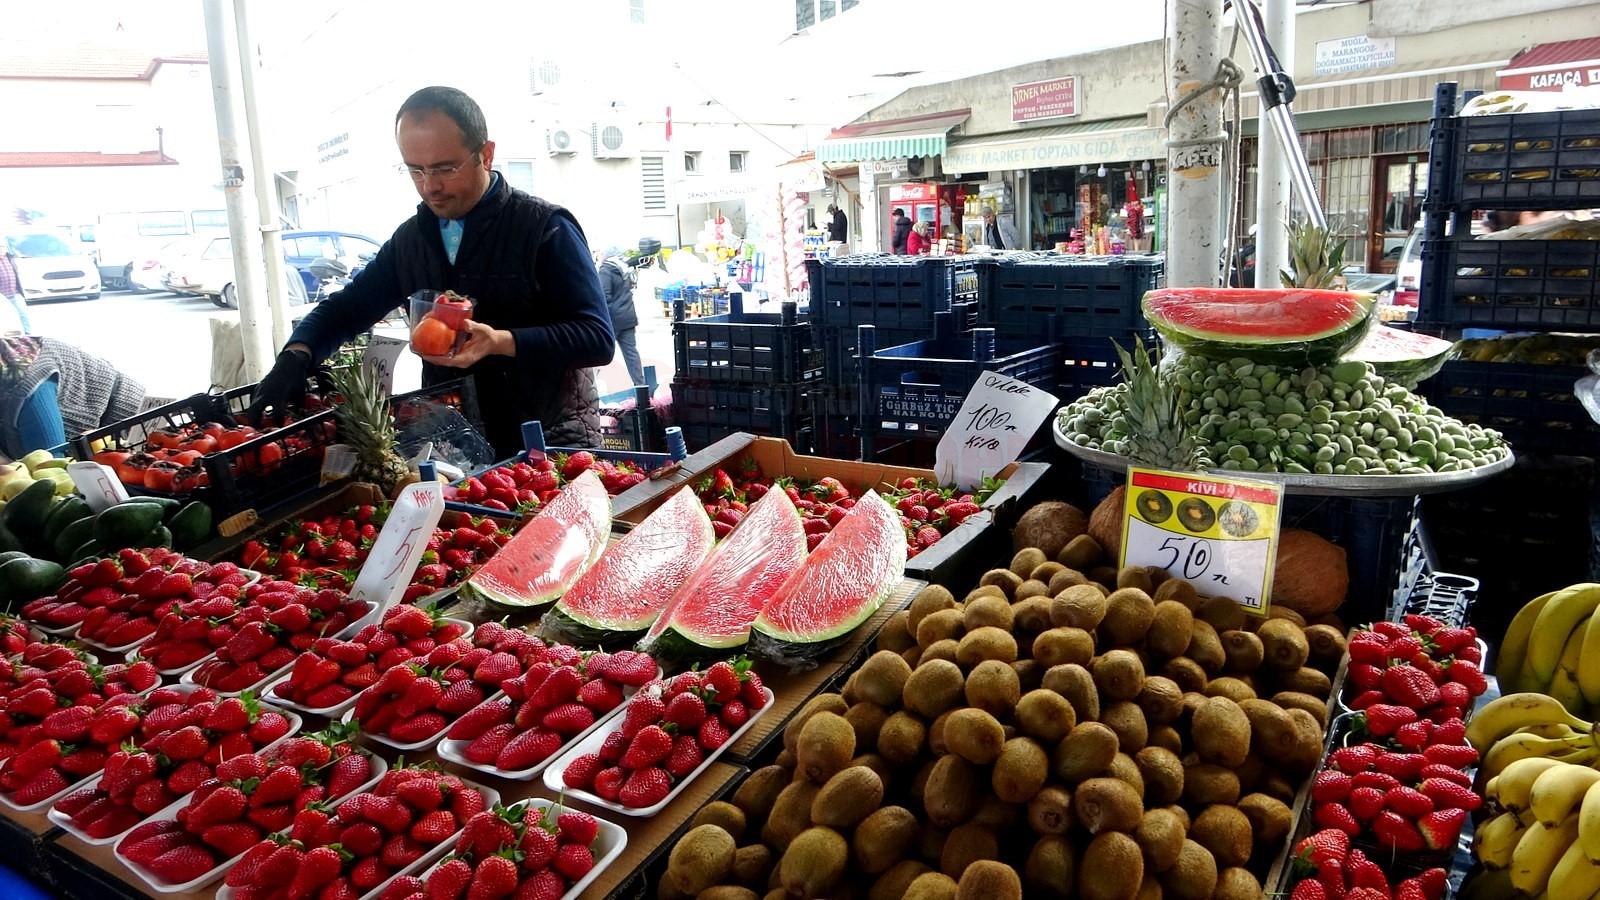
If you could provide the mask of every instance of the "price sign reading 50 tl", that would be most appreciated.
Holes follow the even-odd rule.
[[[1281,486],[1272,483],[1130,467],[1126,487],[1124,535],[1121,558],[1123,566],[1150,566],[1166,570],[1171,576],[1190,581],[1201,595],[1229,597],[1250,610],[1264,614],[1268,608],[1275,563],[1281,507]]]

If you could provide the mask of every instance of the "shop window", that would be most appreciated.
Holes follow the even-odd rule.
[[[533,165],[531,161],[521,160],[512,160],[496,164],[495,169],[500,172],[510,186],[527,193],[533,193]]]
[[[840,12],[848,11],[858,6],[859,0],[841,0],[840,5]]]
[[[816,10],[816,0],[796,0],[795,27],[797,31],[808,28],[817,23]]]
[[[746,159],[747,155],[746,151],[731,151],[729,154],[729,169],[730,173],[742,173],[746,171]]]
[[[700,161],[701,154],[697,151],[685,152],[683,155],[683,169],[686,174],[698,174],[700,171]]]
[[[633,24],[645,24],[645,19],[644,0],[630,0],[630,22]]]
[[[664,156],[643,156],[641,160],[642,190],[642,200],[643,208],[646,213],[659,213],[667,211],[667,204]]]
[[[184,213],[180,211],[164,211],[138,214],[137,231],[142,236],[167,236],[188,234],[188,229]]]
[[[818,16],[819,20],[826,20],[832,18],[836,13],[837,9],[836,4],[836,0],[820,0],[819,5],[819,12]]]
[[[194,232],[211,231],[226,231],[228,227],[226,210],[196,210],[191,213]]]

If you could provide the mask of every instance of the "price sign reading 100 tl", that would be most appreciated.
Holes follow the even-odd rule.
[[[1276,553],[1281,504],[1281,486],[1271,483],[1130,467],[1127,480],[1121,565],[1126,566],[1151,566],[1192,583],[1201,595],[1229,597],[1249,610],[1266,613]]]

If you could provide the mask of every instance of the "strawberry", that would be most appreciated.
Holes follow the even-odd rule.
[[[468,745],[463,751],[463,755],[472,762],[484,765],[492,765],[517,732],[516,726],[509,723],[501,723],[488,728]]]
[[[471,680],[462,680],[446,688],[439,698],[437,704],[438,709],[448,715],[461,715],[481,703],[484,698],[484,690]]]
[[[593,787],[593,792],[601,798],[611,802],[617,801],[628,777],[628,773],[619,766],[613,766],[602,770],[595,775]]]
[[[246,796],[240,789],[231,785],[223,785],[189,808],[188,827],[193,828],[215,823],[236,821],[243,815],[248,803]]]
[[[1421,818],[1417,825],[1424,843],[1429,849],[1441,850],[1454,846],[1467,816],[1467,810],[1463,808],[1449,808],[1429,813]]]
[[[717,703],[726,703],[739,695],[741,684],[740,673],[749,666],[747,661],[740,661],[741,668],[736,668],[734,663],[721,661],[714,664],[705,672],[704,684],[710,695],[710,699]]]
[[[620,733],[630,740],[644,728],[662,721],[665,710],[665,705],[660,696],[652,691],[642,691],[634,696],[625,710]]]
[[[728,741],[731,735],[727,727],[718,718],[710,717],[703,722],[698,730],[698,743],[707,750],[715,750]]]
[[[479,706],[467,712],[451,726],[446,739],[457,740],[471,740],[476,738],[493,725],[504,723],[510,719],[512,710],[510,702],[504,698]]]
[[[1382,792],[1386,792],[1401,785],[1399,779],[1390,774],[1374,771],[1359,773],[1353,777],[1352,782],[1355,789],[1368,788],[1374,788]]]
[[[1341,771],[1352,775],[1365,771],[1370,768],[1379,751],[1376,746],[1369,744],[1362,744],[1357,746],[1339,748],[1329,755],[1329,763]]]
[[[581,703],[566,703],[558,706],[546,713],[541,722],[544,727],[564,736],[571,737],[582,732],[595,722],[595,714],[590,708]]]
[[[407,834],[402,833],[391,837],[385,844],[380,853],[380,861],[389,869],[400,869],[409,865],[423,855],[428,849]]]
[[[556,857],[552,864],[552,868],[570,881],[576,881],[587,875],[594,865],[592,853],[587,845],[575,843],[565,843],[560,846]]]
[[[1370,887],[1387,893],[1389,889],[1388,879],[1382,868],[1370,859],[1359,849],[1352,849],[1344,862],[1350,887]]]
[[[519,880],[519,871],[517,863],[508,857],[497,854],[483,859],[474,871],[469,897],[477,899],[490,900],[494,898],[507,897],[516,892]]]
[[[464,896],[473,877],[472,867],[464,859],[458,857],[449,859],[430,874],[426,884],[427,900],[457,900]]]
[[[583,685],[579,690],[577,697],[578,701],[593,710],[599,715],[620,706],[624,699],[622,690],[616,683],[603,678],[594,678]]]
[[[1475,810],[1483,803],[1483,798],[1474,791],[1453,780],[1441,778],[1427,778],[1420,784],[1420,792],[1430,798],[1437,809],[1460,809],[1470,812]]]
[[[694,693],[686,692],[673,697],[667,704],[664,714],[665,720],[677,726],[681,732],[693,731],[698,728],[705,719],[707,712],[705,702]]]
[[[459,829],[454,815],[447,810],[436,809],[425,814],[413,824],[409,833],[412,839],[427,847],[437,846],[450,838]]]
[[[215,862],[211,854],[201,847],[187,844],[169,850],[149,862],[147,866],[150,873],[166,884],[181,884],[198,878],[213,868]]]
[[[481,812],[471,817],[464,825],[457,849],[481,857],[485,857],[517,842],[517,833],[506,819],[506,810],[498,805],[494,810]]]
[[[1374,767],[1381,773],[1387,774],[1403,782],[1413,781],[1427,760],[1421,754],[1388,752],[1381,754],[1374,760]]]
[[[514,771],[527,768],[555,754],[562,746],[562,739],[559,733],[541,728],[536,728],[519,735],[510,741],[502,750],[495,761],[496,767],[509,771]]]
[[[427,712],[420,715],[397,722],[388,729],[388,737],[399,743],[413,743],[423,741],[442,731],[446,728],[448,721],[443,715],[436,712]]]
[[[1401,725],[1391,737],[1392,742],[1402,748],[1414,751],[1419,751],[1429,744],[1434,723],[1428,720],[1419,720]]]
[[[1435,681],[1419,669],[1410,665],[1402,664],[1389,667],[1382,673],[1382,690],[1392,702],[1418,710],[1424,709],[1438,702],[1439,698],[1439,689]]]
[[[1361,826],[1352,812],[1346,805],[1339,803],[1324,803],[1316,806],[1313,817],[1317,825],[1323,828],[1335,828],[1353,836],[1361,832]]]
[[[1378,815],[1372,825],[1372,831],[1382,847],[1388,850],[1405,853],[1416,852],[1424,848],[1425,842],[1423,837],[1414,826],[1394,811],[1386,811]]]
[[[1406,884],[1414,883],[1418,885],[1425,900],[1441,900],[1446,890],[1448,875],[1444,868],[1434,867],[1411,879],[1407,879]]]
[[[1401,725],[1418,720],[1419,716],[1414,709],[1391,704],[1376,704],[1365,709],[1363,714],[1366,729],[1373,735],[1382,737],[1393,734]]]
[[[640,808],[652,806],[664,800],[672,788],[667,771],[658,767],[651,767],[638,769],[628,776],[626,781],[620,789],[619,798],[624,805],[635,808]]]
[[[349,876],[351,883],[357,888],[364,892],[375,888],[389,877],[391,870],[376,857],[368,857],[357,863],[352,869]]]
[[[267,764],[259,754],[247,753],[221,761],[216,767],[215,774],[217,778],[226,781],[242,780],[252,778],[260,779],[267,774]],[[260,802],[279,802],[284,797],[275,797]],[[298,779],[296,779],[296,789],[298,789]]]
[[[1385,794],[1382,790],[1374,787],[1361,787],[1352,790],[1347,801],[1348,808],[1358,821],[1365,823],[1371,822],[1377,815],[1383,811]]]
[[[657,677],[658,668],[654,660],[649,654],[625,650],[612,655],[603,673],[604,677],[625,686],[640,687]]]
[[[562,839],[586,847],[592,844],[598,832],[598,823],[593,816],[586,813],[568,810],[561,813],[556,820]]]
[[[1434,803],[1430,798],[1413,788],[1402,785],[1387,792],[1384,799],[1385,808],[1393,810],[1408,819],[1414,820],[1434,810]]]
[[[1289,900],[1331,900],[1318,880],[1306,879],[1297,883],[1290,895]]]
[[[1482,695],[1487,689],[1487,679],[1477,665],[1463,660],[1458,659],[1449,666],[1446,672],[1447,677],[1451,682],[1461,684],[1466,687],[1469,696],[1474,697]]]
[[[632,770],[640,770],[652,767],[664,760],[672,749],[672,737],[659,726],[651,724],[644,727],[634,736],[623,756],[621,762],[623,767]]]
[[[1335,802],[1340,802],[1349,797],[1352,788],[1350,775],[1334,770],[1325,770],[1317,774],[1312,787],[1311,794],[1313,801],[1318,803]]]
[[[1422,767],[1419,776],[1425,781],[1432,779],[1440,779],[1452,782],[1470,788],[1473,782],[1471,774],[1455,766],[1431,763]]]
[[[224,859],[232,858],[246,851],[260,840],[262,833],[256,826],[246,823],[234,822],[213,825],[205,829],[200,836],[204,843],[218,850]]]
[[[672,750],[664,765],[668,773],[679,779],[685,778],[703,762],[704,754],[695,736],[687,734],[681,734],[673,739]]]

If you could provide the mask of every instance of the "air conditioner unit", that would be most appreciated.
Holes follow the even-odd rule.
[[[626,159],[635,155],[633,147],[633,125],[614,120],[606,120],[593,123],[591,130],[592,158],[597,159]]]
[[[562,71],[560,63],[552,58],[530,60],[529,69],[529,83],[530,93],[536,97],[559,87],[562,81]]]
[[[577,143],[578,135],[563,125],[557,124],[546,130],[546,144],[548,154],[552,156],[571,155],[577,153],[578,149]]]

